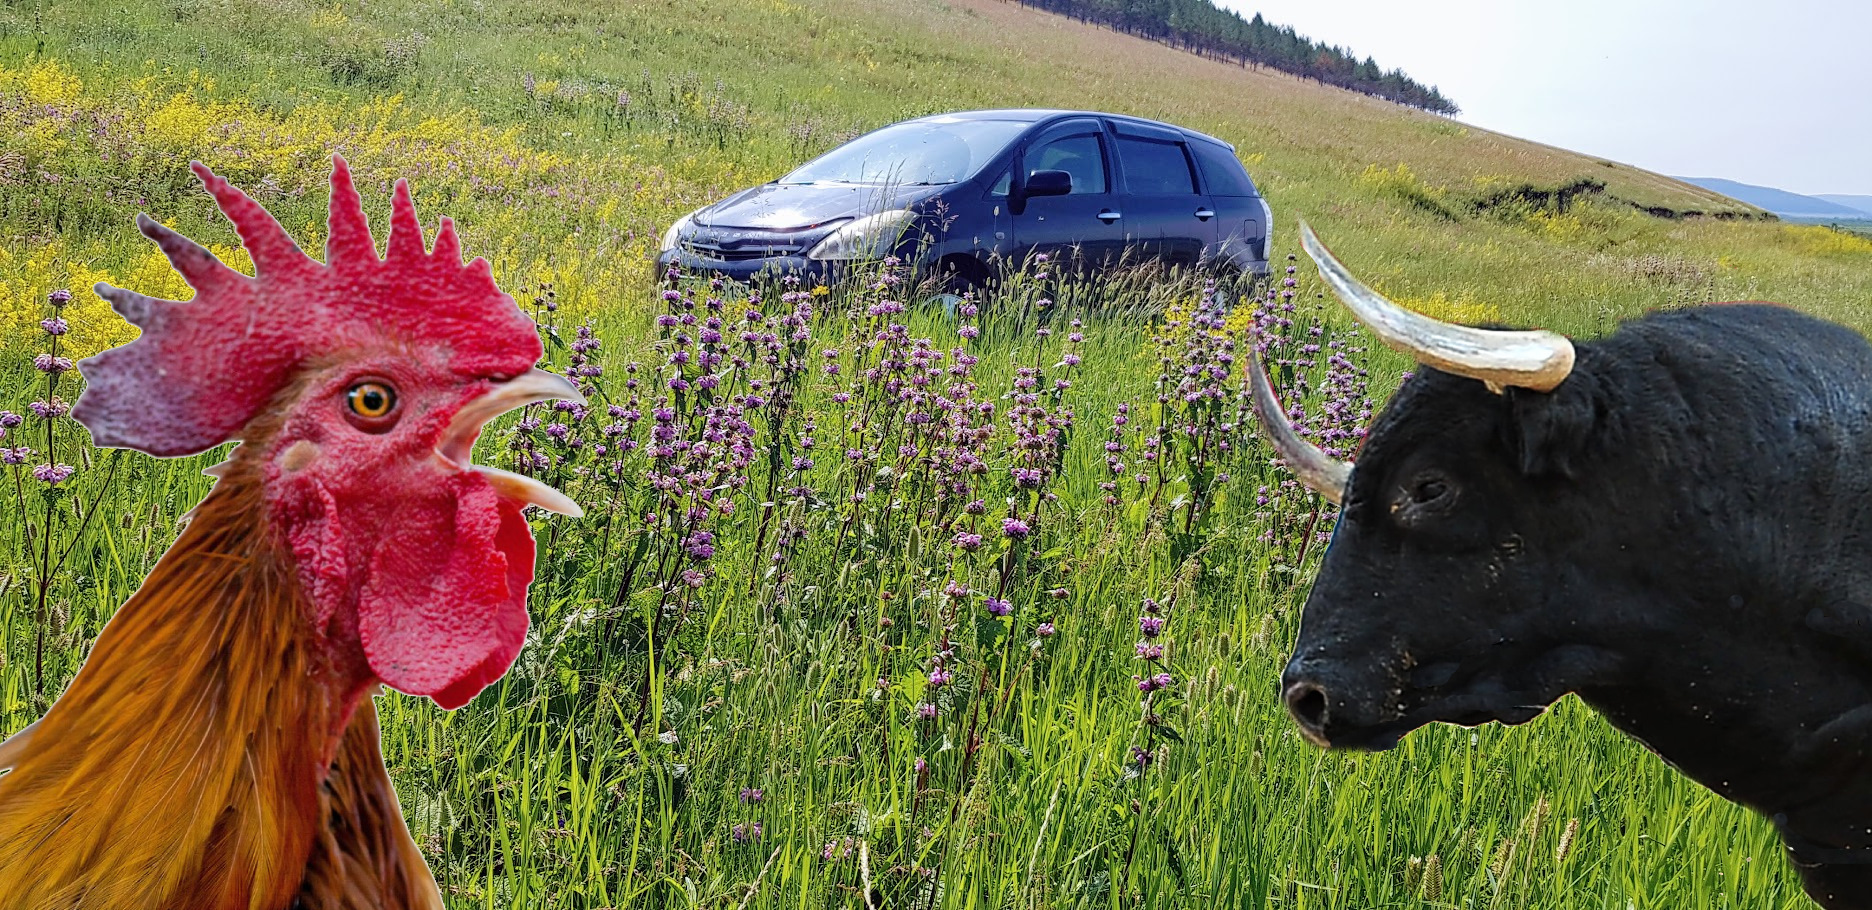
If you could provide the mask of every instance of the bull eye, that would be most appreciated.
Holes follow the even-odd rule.
[[[1413,504],[1420,505],[1431,503],[1444,497],[1448,492],[1448,486],[1442,479],[1433,477],[1421,479],[1414,485],[1411,491],[1411,499]]]
[[[1458,497],[1458,489],[1445,473],[1435,470],[1426,470],[1400,486],[1389,510],[1398,522],[1407,527],[1417,526],[1423,521],[1448,513],[1454,506]]]
[[[356,427],[367,432],[380,433],[389,430],[398,420],[398,396],[393,386],[382,380],[368,379],[353,383],[345,392],[346,417]]]

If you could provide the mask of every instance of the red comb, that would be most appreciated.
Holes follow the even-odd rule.
[[[251,198],[197,162],[191,166],[235,228],[254,263],[255,277],[241,275],[198,244],[140,214],[138,228],[158,245],[196,294],[187,302],[161,300],[100,283],[95,290],[143,333],[137,340],[83,361],[87,387],[74,409],[74,417],[89,427],[96,445],[128,447],[163,456],[194,454],[234,438],[308,358],[388,339],[447,348],[453,370],[465,376],[507,377],[526,372],[543,353],[534,325],[494,283],[488,262],[478,257],[464,266],[451,220],[443,217],[431,251],[426,249],[406,182],[396,182],[387,252],[380,260],[346,162],[334,155],[326,264],[307,257],[272,215]]]

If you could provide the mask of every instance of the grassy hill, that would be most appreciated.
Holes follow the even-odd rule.
[[[802,379],[799,410],[773,418],[771,452],[717,521],[710,574],[690,594],[632,571],[645,553],[673,553],[675,536],[645,526],[641,464],[619,473],[507,423],[490,432],[481,459],[505,465],[534,452],[589,510],[583,522],[543,521],[532,640],[509,679],[454,715],[398,695],[383,699],[385,746],[415,831],[454,906],[868,907],[873,884],[889,907],[1805,907],[1768,824],[1690,784],[1572,699],[1524,728],[1424,729],[1386,755],[1322,754],[1299,740],[1272,693],[1330,514],[1283,484],[1243,421],[1230,418],[1224,462],[1169,446],[1150,464],[1146,433],[1193,417],[1155,391],[1162,363],[1214,355],[1190,323],[1193,287],[1076,288],[1027,274],[989,306],[972,341],[940,314],[910,309],[904,335],[979,358],[972,397],[997,406],[991,475],[966,482],[986,511],[964,519],[886,458],[918,441],[865,416],[886,405],[858,377],[878,362],[877,289],[728,300],[726,313],[816,306],[805,356],[841,367]],[[425,219],[444,213],[562,342],[586,320],[602,340],[606,402],[648,408],[619,378],[667,370],[647,263],[663,227],[683,212],[784,169],[860,130],[931,110],[1028,105],[1111,109],[1179,122],[1234,142],[1276,209],[1276,245],[1292,252],[1295,220],[1305,215],[1355,269],[1393,297],[1445,317],[1537,324],[1589,336],[1645,309],[1718,299],[1769,298],[1872,329],[1872,239],[1764,219],[1759,211],[1663,176],[1474,128],[1279,74],[1243,70],[994,0],[681,0],[604,4],[563,0],[57,0],[0,6],[0,406],[20,412],[47,387],[30,365],[49,289],[74,289],[62,354],[82,355],[129,337],[87,288],[100,279],[156,294],[187,295],[130,221],[145,210],[245,264],[185,166],[198,157],[257,194],[310,249],[319,246],[330,152],[346,154],[379,225],[392,178],[410,176]],[[53,457],[81,470],[55,491],[20,480],[0,528],[0,733],[38,718],[207,485],[202,458],[171,462],[93,452],[67,424]],[[1070,380],[1044,406],[1069,425],[1042,494],[1006,480],[1021,456],[1007,406],[1023,368]],[[1143,599],[1171,600],[1173,687],[1146,703],[1170,731],[1141,723],[1134,654]],[[1358,356],[1378,400],[1407,363],[1362,345],[1302,268],[1297,319]],[[64,571],[35,570],[26,518],[75,542]],[[1004,620],[941,593],[947,580],[1005,593],[1015,612]],[[1144,482],[1111,475],[1103,445],[1119,440]],[[925,682],[945,642],[961,672],[944,689]],[[778,564],[767,515],[801,533]],[[673,601],[684,620],[669,642],[648,633]],[[974,526],[992,541],[961,553],[952,536]],[[817,465],[785,472],[813,435]],[[1033,519],[1031,537],[1003,532],[1003,519]]]
[[[122,200],[141,198],[165,217],[205,221],[205,203],[188,191],[180,166],[187,153],[279,185],[290,200],[308,186],[328,145],[353,149],[371,169],[417,171],[430,198],[455,202],[471,179],[480,181],[464,201],[483,228],[525,206],[547,222],[523,233],[549,246],[578,230],[578,252],[604,251],[606,285],[642,280],[642,261],[670,218],[736,187],[770,177],[855,131],[930,110],[1017,105],[1105,108],[1179,121],[1235,143],[1272,200],[1284,235],[1303,214],[1394,297],[1474,301],[1507,319],[1590,333],[1644,307],[1700,298],[1771,297],[1851,321],[1872,290],[1856,248],[1816,229],[1753,223],[1760,211],[1656,174],[1508,137],[1274,73],[1246,71],[994,0],[853,2],[635,3],[606,8],[557,0],[528,4],[315,3],[176,0],[114,6],[75,1],[5,10],[0,47],[16,68],[50,60],[77,83],[95,132],[148,150],[120,152],[106,168],[96,135],[50,147],[36,138],[63,125],[56,115],[16,109],[6,147],[22,164],[0,192],[15,234],[69,235],[70,217],[122,216]],[[547,249],[507,243],[513,269],[547,261]],[[134,247],[102,220],[81,220],[82,232]],[[476,169],[495,147],[524,165]],[[87,257],[109,270],[128,252],[112,246]],[[478,151],[443,168],[451,143]],[[1674,262],[1661,284],[1654,259]]]

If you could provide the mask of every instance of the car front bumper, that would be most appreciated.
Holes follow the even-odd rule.
[[[816,260],[800,255],[788,255],[737,261],[724,261],[677,249],[660,252],[655,261],[658,278],[665,278],[671,268],[678,268],[684,273],[723,277],[740,282],[752,284],[768,280],[779,280],[790,276],[807,285],[830,284],[842,277],[848,264],[840,261]]]

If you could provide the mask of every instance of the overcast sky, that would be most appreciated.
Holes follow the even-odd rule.
[[[1226,8],[1293,27],[1301,33],[1437,86],[1464,110],[1459,119],[1486,128],[1677,176],[1721,177],[1803,193],[1872,194],[1872,2],[1863,0],[1267,0],[1218,0]]]

